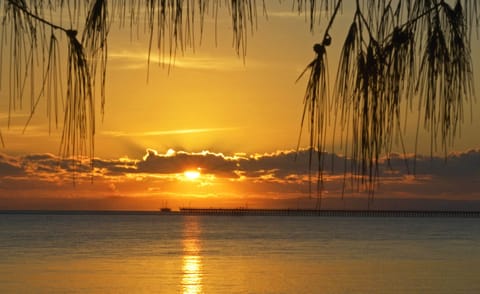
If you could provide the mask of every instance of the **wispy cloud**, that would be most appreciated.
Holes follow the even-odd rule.
[[[167,67],[192,69],[203,70],[232,71],[238,71],[245,70],[245,66],[242,59],[237,57],[207,56],[202,56],[198,55],[192,56],[178,56],[173,58],[159,56],[158,54],[152,53],[150,56],[150,63],[163,65]],[[115,51],[108,54],[113,63],[117,62],[121,68],[128,68],[132,69],[139,68],[143,68],[147,67],[149,58],[147,52],[125,51]],[[249,61],[249,65],[250,67],[253,61]]]
[[[237,130],[238,128],[231,127],[233,128],[208,128],[188,129],[166,130],[155,131],[137,132],[110,131],[104,131],[100,133],[103,135],[117,137],[152,137],[159,136],[174,135],[195,134],[202,133],[219,132]]]
[[[291,10],[289,11],[278,11],[268,12],[268,17],[288,18],[298,18],[302,16],[305,17],[300,11],[300,13],[297,11]]]

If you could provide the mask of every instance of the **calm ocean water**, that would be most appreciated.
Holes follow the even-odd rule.
[[[269,217],[134,215],[0,215],[0,293],[409,293],[480,293],[480,218],[379,218],[315,217]]]

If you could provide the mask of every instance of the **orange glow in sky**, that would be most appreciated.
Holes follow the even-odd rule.
[[[94,172],[82,162],[76,172],[74,187],[71,162],[56,155],[63,130],[49,125],[46,101],[41,100],[31,121],[23,134],[30,109],[29,104],[9,115],[9,94],[5,87],[0,90],[0,129],[5,146],[0,151],[0,209],[158,209],[167,200],[172,207],[191,205],[236,207],[240,206],[305,207],[315,206],[315,200],[309,195],[308,156],[308,136],[303,136],[297,153],[297,146],[306,80],[294,81],[315,56],[311,46],[322,38],[326,23],[322,21],[312,33],[307,22],[285,1],[266,1],[268,18],[262,17],[262,6],[258,10],[258,30],[248,36],[248,49],[245,59],[236,55],[232,47],[231,18],[220,13],[218,19],[206,18],[202,40],[196,40],[195,48],[177,54],[175,62],[160,58],[152,50],[150,67],[148,63],[148,35],[132,38],[128,30],[120,30],[114,22],[110,31],[105,113],[102,117],[98,100],[96,130]],[[480,108],[478,103],[473,105],[471,121],[468,108],[461,134],[446,161],[442,152],[430,158],[430,140],[420,141],[415,164],[413,159],[417,122],[415,113],[405,123],[405,154],[400,146],[379,168],[381,186],[375,197],[411,199],[471,200],[480,198],[479,168],[480,156]],[[344,177],[344,167],[351,163],[337,150],[325,171],[325,185],[328,197],[343,197],[346,190],[352,198],[360,195]],[[354,11],[348,0],[344,6],[331,31],[332,41],[328,54],[331,89],[334,83],[340,51]],[[476,92],[480,93],[480,58],[472,54]],[[472,38],[472,52],[480,52],[480,40]],[[405,157],[410,167],[416,166],[415,178],[405,167]],[[340,139],[328,135],[330,144],[339,144]],[[3,73],[9,73],[8,62],[3,62]],[[349,205],[335,202],[335,209]],[[41,78],[37,78],[36,88],[40,89]],[[345,150],[350,147],[349,142],[342,142]],[[1,77],[8,85],[8,74]],[[335,128],[333,118],[329,127]],[[317,186],[313,176],[313,190]],[[43,76],[39,69],[37,77]]]

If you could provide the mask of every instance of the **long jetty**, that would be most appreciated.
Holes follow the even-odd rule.
[[[185,215],[228,216],[303,216],[336,217],[446,217],[469,218],[480,218],[480,211],[431,211],[409,210],[329,210],[307,209],[263,209],[241,208],[180,208],[179,210],[161,209],[156,211],[152,211],[98,210],[0,210],[0,215],[5,214],[21,214],[44,215],[173,215]]]
[[[480,211],[429,211],[407,210],[329,210],[307,209],[262,209],[240,208],[180,208],[179,213],[185,215],[212,215],[219,216],[223,215],[228,216],[314,216],[337,217],[480,217]]]

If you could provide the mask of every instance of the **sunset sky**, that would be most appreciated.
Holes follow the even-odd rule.
[[[195,48],[178,54],[173,65],[159,65],[158,54],[152,53],[147,83],[147,35],[131,38],[129,30],[112,29],[110,36],[106,110],[102,121],[98,106],[95,146],[94,171],[89,171],[88,161],[78,167],[75,174],[66,160],[58,156],[61,128],[49,130],[45,101],[40,102],[38,110],[24,133],[30,107],[29,101],[11,115],[8,127],[8,90],[3,76],[0,91],[0,127],[5,145],[0,151],[0,209],[142,209],[153,210],[166,205],[175,208],[182,206],[233,207],[315,207],[315,195],[309,196],[308,171],[308,153],[303,149],[296,153],[306,79],[294,82],[314,56],[311,46],[322,38],[325,20],[311,33],[304,16],[292,11],[290,2],[281,5],[276,1],[267,1],[268,17],[263,16],[259,7],[258,30],[249,35],[246,57],[237,56],[232,46],[231,21],[221,14],[217,22],[218,34],[215,44],[215,20],[211,17],[206,18],[203,38],[197,40]],[[408,120],[405,140],[407,156],[397,147],[389,162],[382,160],[380,166],[381,173],[373,207],[394,209],[413,208],[451,209],[480,208],[480,135],[480,104],[473,102],[472,120],[468,110],[459,135],[447,158],[440,148],[431,158],[429,135],[421,133],[416,164],[416,175],[411,175],[417,115]],[[333,166],[328,162],[325,177],[324,206],[335,208],[365,208],[368,194],[356,191],[349,181],[344,181],[344,166],[350,161],[341,154],[335,154]],[[351,7],[344,7],[342,13],[336,20],[332,33],[333,43],[327,52],[329,59],[330,83],[334,81],[341,45],[351,21]],[[474,38],[472,45],[476,93],[480,93],[480,42]],[[410,165],[407,170],[404,156]],[[305,139],[300,146],[308,146]],[[343,201],[341,193],[346,188]]]

